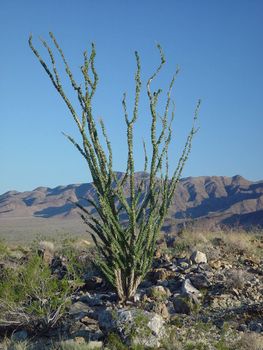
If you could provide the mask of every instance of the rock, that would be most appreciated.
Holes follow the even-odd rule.
[[[143,295],[141,291],[137,291],[134,296],[134,301],[135,303],[140,301],[142,299],[142,295]]]
[[[236,307],[241,305],[240,301],[239,300],[235,300],[228,294],[222,294],[220,295],[216,295],[212,297],[211,298],[210,304],[212,308],[223,308]]]
[[[84,302],[91,307],[100,306],[104,305],[103,304],[102,295],[96,294],[92,295],[88,293],[86,294],[80,298],[80,301]]]
[[[180,267],[184,270],[188,269],[189,267],[189,263],[188,263],[184,261],[180,263],[179,267]]]
[[[170,315],[170,314],[166,305],[164,302],[151,302],[149,303],[148,303],[145,309],[148,311],[153,312],[157,314],[162,316],[165,319],[169,319]]]
[[[251,321],[248,326],[248,327],[251,331],[259,333],[263,332],[263,324],[259,322]]]
[[[201,273],[197,274],[191,274],[189,277],[192,284],[195,288],[200,289],[208,288],[211,284],[207,277],[203,274],[199,274]]]
[[[69,315],[76,319],[80,319],[89,314],[90,312],[91,311],[89,306],[85,303],[81,301],[77,301],[76,303],[72,304],[69,310]]]
[[[152,286],[153,285],[151,281],[147,280],[143,280],[145,281],[142,281],[139,287],[140,288],[148,288]]]
[[[163,288],[168,288],[169,284],[169,281],[168,280],[164,280],[164,281],[159,280],[158,282],[157,280],[157,285],[160,286],[165,287]]]
[[[182,285],[181,290],[183,296],[190,296],[201,297],[202,295],[199,290],[194,287],[191,283],[190,279],[186,278],[188,279],[184,280]]]
[[[109,333],[114,331],[118,333],[121,338],[128,346],[139,345],[147,347],[156,347],[160,346],[161,339],[165,336],[164,320],[161,316],[155,313],[135,308],[125,309],[114,310],[108,309],[100,312],[99,317],[98,316],[100,328],[104,330],[104,332]]]
[[[174,312],[181,314],[190,314],[191,310],[191,309],[188,303],[184,298],[180,296],[176,296],[173,300]]]
[[[175,260],[177,265],[180,265],[184,263],[187,263],[187,265],[191,264],[191,262],[188,258],[184,257],[177,257]]]
[[[66,263],[65,258],[58,256],[54,256],[52,259],[50,266],[51,268],[52,273],[57,275],[59,279],[62,279],[66,274],[68,270],[67,267]]]
[[[113,303],[117,301],[117,295],[114,293],[102,293],[92,294],[87,292],[85,295],[81,296],[79,300],[85,303],[91,307],[102,306],[104,305]]]
[[[104,281],[101,277],[95,276],[87,276],[85,279],[85,286],[84,284],[83,289],[92,291],[97,290],[104,286],[105,282]]]
[[[174,236],[167,236],[166,239],[166,244],[169,249],[169,247],[171,248],[175,246],[176,242],[176,237]]]
[[[191,283],[190,279],[187,278],[186,280],[183,280],[182,285],[180,291],[180,293],[175,294],[173,299],[174,311],[177,313],[190,314],[191,312],[196,310],[199,304],[200,304],[199,299],[202,295],[199,290],[194,287]]]
[[[162,268],[157,268],[159,269],[154,269],[151,274],[151,278],[154,282],[158,280],[162,280],[160,281],[166,280],[169,276],[169,271],[166,270],[168,269]]]
[[[194,263],[199,264],[203,263],[207,263],[207,259],[206,254],[199,251],[194,251],[190,258],[190,260]]]
[[[212,268],[217,270],[221,268],[222,264],[220,260],[211,260],[209,263]]]
[[[100,328],[106,333],[110,333],[115,328],[114,324],[114,320],[116,317],[116,311],[111,308],[108,307],[102,310],[98,310],[98,312],[95,312],[94,316],[95,316],[99,323]]]
[[[14,332],[12,336],[12,340],[16,342],[21,342],[25,341],[28,337],[28,334],[26,330],[21,330]]]
[[[85,325],[91,327],[89,328],[96,327],[98,326],[98,321],[94,319],[87,316],[84,317],[79,320]]]
[[[192,312],[196,310],[197,310],[199,303],[198,299],[193,295],[188,295],[184,296],[180,295],[176,295],[173,299],[173,302],[174,312],[181,314],[185,314],[189,315]]]
[[[243,332],[247,331],[248,328],[246,324],[243,323],[239,325],[237,329],[238,330]]]
[[[95,341],[100,340],[103,338],[103,334],[99,327],[98,322],[97,324],[93,323],[94,324],[89,323],[88,325],[85,324],[81,321],[75,321],[75,322],[71,324],[69,329],[68,330],[69,335],[73,338],[76,339],[82,339],[82,337],[86,341],[94,340]]]
[[[182,287],[182,285],[184,281],[185,280],[178,278],[174,279],[172,279],[168,281],[168,286],[169,290],[173,293],[180,290]]]
[[[160,286],[153,286],[147,289],[146,293],[148,297],[149,297],[155,300],[164,300],[168,298],[171,294],[169,290],[169,289],[162,287],[164,286],[158,285]]]
[[[135,346],[138,345],[153,348],[160,346],[160,342],[165,335],[164,322],[163,318],[155,313],[137,309],[132,309],[128,310],[119,310],[117,313],[116,326],[118,332],[127,345]]]

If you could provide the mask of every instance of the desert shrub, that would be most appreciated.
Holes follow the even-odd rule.
[[[186,255],[191,253],[194,250],[199,250],[207,254],[208,260],[212,260],[217,259],[221,256],[226,255],[231,256],[242,255],[260,258],[262,254],[261,237],[259,232],[249,232],[239,229],[240,230],[221,229],[217,227],[213,230],[201,230],[197,227],[187,227],[179,233],[174,240],[173,247],[169,249],[173,254],[178,255],[182,254]]]
[[[4,259],[7,255],[8,257],[9,251],[9,250],[7,246],[4,241],[0,239],[0,259]]]
[[[207,232],[200,232],[199,230],[187,228],[187,229],[182,231],[175,239],[173,245],[174,246],[170,249],[174,255],[189,255],[195,250],[199,250],[206,253],[210,251],[212,246],[211,242],[209,241],[208,234]]]
[[[240,350],[238,349],[247,350],[263,350],[263,335],[261,334],[256,333],[252,332],[254,333],[246,333],[241,336],[240,340],[237,341],[235,350]]]
[[[106,349],[115,350],[145,350],[150,349],[149,347],[145,347],[144,345],[136,344],[126,345],[116,333],[110,333],[107,339],[106,345]],[[138,329],[137,332],[139,331]]]
[[[57,249],[57,255],[62,257],[65,259],[69,274],[71,276],[77,281],[78,280],[81,284],[84,274],[93,275],[96,271],[95,261],[97,260],[97,252],[94,246],[89,246],[85,240],[81,240],[77,238],[73,238],[69,236],[70,237],[64,237],[59,243],[59,249]]]
[[[128,348],[122,341],[119,336],[115,333],[110,333],[107,339],[107,348],[114,350],[128,350]]]
[[[206,344],[202,342],[193,342],[189,341],[189,343],[188,341],[184,347],[184,350],[207,350],[207,344]]]
[[[92,345],[94,346],[92,346],[88,343],[82,343],[78,344],[77,342],[62,342],[55,348],[51,350],[56,350],[91,350],[96,350],[101,349],[101,346]]]
[[[245,231],[239,228],[230,229],[226,227],[225,229],[216,231],[211,234],[212,243],[216,246],[216,242],[220,242],[220,244],[223,248],[225,253],[234,255],[238,254],[240,255],[260,257],[262,253],[259,244],[260,240],[258,231],[255,232],[251,231]]]
[[[3,343],[0,344],[1,348],[1,349],[6,350],[29,350],[33,349],[30,345],[28,341],[20,341],[16,342],[11,340],[12,339],[5,339]]]
[[[237,269],[231,269],[227,271],[226,276],[225,286],[227,289],[231,289],[235,288],[238,289],[242,289],[247,281],[251,278],[248,272],[243,270]]]
[[[9,323],[26,324],[34,329],[43,329],[55,326],[55,325],[64,314],[65,308],[70,302],[70,297],[72,293],[72,287],[67,277],[60,279],[53,274],[48,264],[37,254],[33,254],[23,266],[18,266],[15,268],[5,268],[0,284],[0,304],[1,322]]]

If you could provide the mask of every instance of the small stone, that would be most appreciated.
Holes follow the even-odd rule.
[[[199,264],[203,263],[207,263],[207,259],[206,254],[199,251],[194,251],[190,258],[190,260],[194,263]]]
[[[179,266],[183,269],[185,270],[185,269],[189,268],[189,264],[188,263],[183,261],[184,262],[181,262]]]
[[[190,295],[195,295],[197,297],[203,296],[202,295],[199,290],[194,287],[191,283],[190,279],[186,279],[183,283],[181,288],[182,294],[187,296]]]
[[[80,321],[84,324],[88,326],[93,325],[97,325],[98,323],[98,321],[87,316],[83,317]]]
[[[178,295],[174,297],[173,302],[174,310],[176,313],[185,314],[189,315],[195,308],[199,303],[196,297],[192,295],[193,296],[186,296]]]
[[[25,341],[28,337],[28,334],[26,330],[22,330],[18,331],[17,330],[14,334],[13,332],[12,339],[13,341],[17,342],[21,342]]]
[[[147,305],[147,311],[150,311],[162,316],[164,319],[168,319],[170,316],[169,312],[165,303],[156,302],[152,302]]]
[[[162,280],[158,280],[157,283],[158,286],[162,286],[166,288],[169,286],[169,282],[167,280],[163,280],[162,282]]]
[[[171,294],[169,290],[169,289],[162,287],[164,286],[158,285],[160,286],[155,286],[148,288],[146,292],[147,292],[147,296],[155,300],[163,300],[168,298]]]
[[[232,291],[234,295],[238,297],[240,294],[238,290],[234,288],[233,287]]]
[[[72,304],[69,310],[69,314],[75,318],[76,319],[80,319],[87,315],[90,311],[90,307],[85,303],[80,301],[75,302],[77,303]]]
[[[221,268],[222,264],[220,260],[211,260],[209,264],[210,264],[211,267],[217,270]]]
[[[198,288],[202,289],[204,288],[208,288],[210,285],[211,284],[208,279],[204,274],[193,274],[189,276],[190,278],[190,280],[193,286],[198,289]]]
[[[153,285],[151,281],[147,280],[146,280],[142,282],[141,283],[139,287],[142,288],[148,288],[152,286]]]
[[[152,280],[154,281],[161,280],[163,280],[161,281],[166,280],[169,275],[169,271],[166,270],[168,269],[163,268],[160,268],[153,270],[152,275]]]
[[[85,278],[85,284],[84,288],[87,290],[97,290],[101,288],[104,284],[104,282],[102,278],[97,276],[89,276]]]
[[[250,330],[254,332],[261,333],[263,331],[263,327],[262,323],[258,322],[251,321],[248,326]]]
[[[239,331],[246,332],[248,328],[247,325],[242,323],[242,324],[239,325],[238,328]]]

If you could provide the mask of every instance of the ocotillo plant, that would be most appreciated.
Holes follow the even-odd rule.
[[[49,33],[54,46],[65,66],[66,73],[75,92],[82,112],[80,116],[74,108],[62,85],[54,53],[46,41],[41,40],[50,57],[51,69],[33,45],[31,35],[29,39],[30,47],[49,77],[52,83],[66,104],[78,128],[81,138],[81,143],[76,142],[71,136],[65,135],[82,155],[88,164],[93,179],[93,183],[96,193],[96,200],[88,199],[89,203],[96,209],[96,215],[91,215],[87,208],[77,204],[81,211],[82,218],[91,230],[91,235],[101,257],[98,264],[105,277],[116,289],[119,299],[123,301],[130,299],[136,294],[137,287],[151,268],[157,239],[173,197],[178,182],[192,146],[192,140],[196,131],[195,124],[197,117],[200,101],[198,102],[194,117],[194,122],[186,141],[184,148],[178,163],[169,179],[168,150],[172,135],[172,122],[174,118],[174,106],[171,96],[172,90],[178,70],[174,74],[168,88],[164,110],[161,116],[157,112],[158,101],[162,90],[152,91],[151,86],[152,82],[160,72],[165,63],[165,59],[161,46],[157,45],[160,55],[160,64],[148,80],[146,85],[151,119],[150,139],[151,147],[151,157],[147,152],[143,142],[145,159],[144,166],[144,172],[149,172],[148,185],[143,177],[136,186],[134,158],[134,126],[138,117],[138,109],[141,90],[141,66],[139,54],[135,52],[137,68],[135,76],[135,100],[132,114],[129,118],[125,93],[122,102],[127,131],[127,147],[128,151],[126,172],[120,177],[113,171],[113,159],[112,148],[103,121],[99,120],[103,141],[99,137],[98,127],[93,114],[92,103],[98,82],[98,76],[95,66],[96,51],[93,43],[90,55],[84,52],[81,70],[84,82],[83,86],[77,83],[69,66],[62,50],[53,34]],[[129,187],[129,196],[125,194],[124,185]],[[158,134],[158,123],[161,123],[161,130]],[[102,142],[105,142],[107,149],[103,149]]]

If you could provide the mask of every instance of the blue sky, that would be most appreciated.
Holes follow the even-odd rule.
[[[115,170],[124,170],[126,159],[125,126],[121,106],[122,93],[126,90],[129,102],[133,100],[134,94],[135,50],[139,51],[142,63],[143,92],[138,123],[135,129],[135,143],[136,170],[142,170],[142,152],[141,139],[149,134],[150,117],[145,92],[145,82],[158,63],[158,53],[155,47],[156,43],[161,43],[168,62],[155,85],[165,88],[178,64],[182,70],[176,82],[173,96],[176,103],[176,115],[174,125],[175,141],[172,145],[170,154],[171,168],[175,165],[190,127],[197,98],[203,99],[199,121],[200,130],[194,141],[192,152],[182,176],[217,175],[233,176],[239,174],[251,180],[262,180],[263,109],[263,1],[259,0],[108,0],[47,0],[43,1],[23,0],[2,0],[0,10],[1,53],[0,58],[0,154],[1,160],[0,193],[10,190],[31,190],[38,186],[53,186],[92,181],[88,169],[82,158],[63,136],[61,130],[78,138],[76,128],[65,106],[27,44],[29,34],[33,33],[35,46],[44,53],[38,37],[48,38],[48,32],[52,31],[63,48],[72,69],[78,78],[82,59],[82,53],[94,40],[97,51],[97,65],[100,81],[94,104],[95,117],[103,117],[113,144]]]

